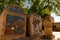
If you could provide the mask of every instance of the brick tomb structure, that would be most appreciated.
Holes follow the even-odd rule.
[[[38,14],[34,13],[34,14],[29,15],[27,19],[29,21],[27,23],[28,25],[26,29],[27,29],[27,36],[35,36],[36,34],[36,36],[41,34],[42,32],[42,20],[40,16]]]
[[[4,10],[0,16],[0,35],[18,35],[18,34],[22,37],[26,35],[26,14],[24,10],[25,9],[23,9],[17,5],[13,4],[15,5],[8,5]]]

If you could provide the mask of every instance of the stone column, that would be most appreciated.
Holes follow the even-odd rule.
[[[51,16],[47,16],[46,18],[45,16],[44,23],[44,35],[47,35],[51,37],[52,38],[54,38],[52,31],[52,27],[53,23]]]

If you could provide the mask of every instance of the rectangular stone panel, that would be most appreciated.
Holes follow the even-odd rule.
[[[42,30],[41,26],[42,22],[42,21],[41,17],[37,14],[33,14],[29,15],[29,17],[27,19],[28,23],[27,21],[28,24],[27,29],[27,35],[29,36],[38,35],[36,34],[41,34]]]
[[[7,15],[6,22],[6,34],[24,34],[25,32],[25,28],[24,30],[25,26],[25,18],[21,16],[19,17],[17,16]]]

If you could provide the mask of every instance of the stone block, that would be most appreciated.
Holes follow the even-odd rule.
[[[52,31],[52,27],[53,23],[51,19],[51,16],[47,16],[46,18],[45,16],[44,23],[44,35],[49,35],[51,38],[53,36]]]
[[[28,22],[26,23],[28,24],[27,29],[27,35],[30,36],[38,34],[40,35],[42,32],[42,20],[40,16],[38,14],[34,13],[34,14],[29,15],[27,19]]]

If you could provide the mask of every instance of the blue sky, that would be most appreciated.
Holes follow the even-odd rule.
[[[30,9],[31,3],[30,5],[28,1],[27,0],[24,4],[25,9],[26,8],[29,7]]]

